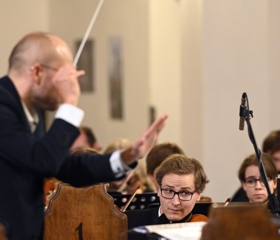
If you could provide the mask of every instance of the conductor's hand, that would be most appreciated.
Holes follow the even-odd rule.
[[[80,87],[78,81],[78,77],[82,76],[86,72],[82,71],[77,71],[75,66],[69,65],[65,65],[58,70],[56,74],[53,78],[52,80],[55,87],[58,93],[61,98],[61,103],[67,103],[72,105],[77,106],[79,97],[80,97]]]
[[[139,159],[145,156],[152,148],[155,144],[157,140],[159,134],[162,129],[164,128],[166,120],[168,116],[167,114],[164,114],[155,121],[147,130],[143,132],[139,139],[135,142],[133,143],[132,147],[122,152],[121,157],[125,164],[129,165],[133,163]]]

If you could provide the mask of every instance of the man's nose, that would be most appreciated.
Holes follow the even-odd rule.
[[[172,200],[172,203],[176,205],[179,205],[180,203],[179,195],[177,194],[175,194]]]

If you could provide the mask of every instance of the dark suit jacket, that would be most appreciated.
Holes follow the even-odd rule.
[[[132,229],[136,227],[150,225],[165,224],[169,224],[170,222],[165,216],[163,213],[159,218],[158,216],[159,204],[158,207],[156,207],[145,209],[139,210],[141,209],[133,210],[128,210],[124,212],[127,216],[128,220],[128,229]],[[181,220],[178,223],[188,222],[193,214],[201,214],[205,216],[207,216],[208,215],[204,214],[205,210],[209,211],[208,210],[212,203],[201,203],[206,206],[199,206],[200,203],[197,203],[194,208],[192,212],[186,216]]]
[[[127,216],[128,222],[128,229],[133,229],[131,228],[148,225],[153,225],[158,224],[158,207],[155,208],[146,209],[140,210],[128,210],[124,212]]]
[[[170,224],[170,221],[166,218],[164,214],[163,214],[159,217],[158,218],[158,213],[159,207],[154,207],[156,208],[150,208],[142,210],[128,210],[124,212],[127,216],[128,222],[128,229],[130,230],[128,233],[128,239],[134,240],[159,239],[156,235],[152,233],[147,235],[139,234],[137,234],[131,230],[136,227],[149,225],[166,224]],[[187,222],[190,218],[192,215],[192,213],[191,213],[179,222]]]
[[[98,182],[107,182],[116,180],[116,179],[111,169],[109,159],[111,154],[102,156],[92,155],[75,156],[68,153],[68,150],[79,133],[78,129],[72,125],[60,119],[55,119],[49,130],[44,136],[40,138],[31,132],[17,92],[12,82],[7,76],[0,80],[0,220],[5,226],[9,240],[17,240],[42,239],[43,233],[44,208],[43,197],[43,182],[44,178],[53,176],[74,186],[79,187],[91,185]]]

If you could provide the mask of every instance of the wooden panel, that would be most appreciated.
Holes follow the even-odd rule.
[[[108,195],[103,184],[100,184],[85,188],[76,188],[64,183],[56,183],[56,185],[54,193],[47,202],[45,213],[45,229],[44,240],[100,240],[115,239],[126,240],[128,235],[120,235],[127,231],[127,219],[126,215],[122,213],[115,208],[114,202],[112,197]]]
[[[209,220],[207,224],[203,227],[202,232],[201,240],[223,240],[221,239],[230,240],[242,239],[247,240],[262,240],[266,239],[275,240],[279,240],[278,227],[273,221],[273,219],[268,210],[267,207],[259,204],[247,203],[232,203],[225,207],[221,204],[213,203],[210,209],[209,214]]]

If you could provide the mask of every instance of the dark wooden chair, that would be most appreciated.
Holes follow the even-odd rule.
[[[251,239],[258,240],[268,239],[273,240],[279,240],[280,236],[278,232],[279,226],[273,220],[273,218],[268,211],[267,207],[259,204],[247,203],[231,203],[225,207],[224,204],[219,204],[213,203],[210,209],[209,214],[209,220],[207,224],[203,227],[202,231],[201,240],[234,240],[238,239],[251,240]]]
[[[106,191],[104,184],[99,184],[84,188],[76,188],[64,183],[56,183],[55,189],[53,195],[47,200],[45,212],[45,227],[44,240],[101,240],[107,240],[115,239],[126,240],[128,235],[124,234],[127,230],[127,217],[115,207],[113,199]]]

